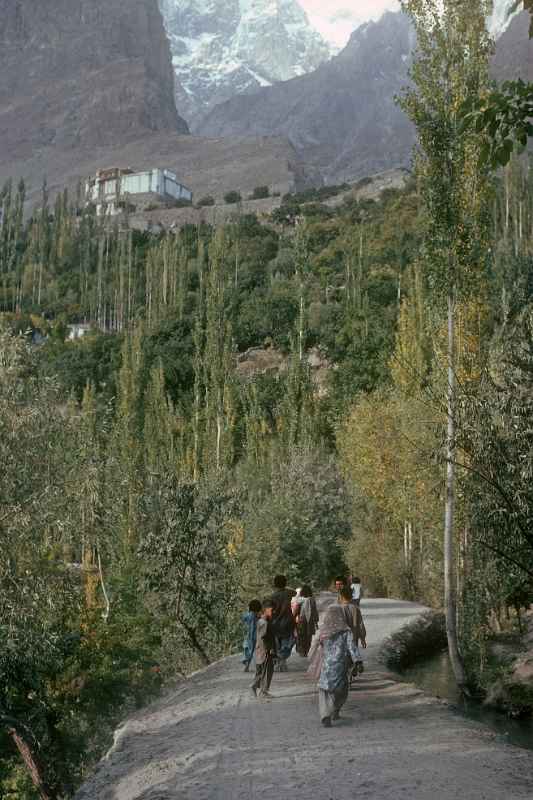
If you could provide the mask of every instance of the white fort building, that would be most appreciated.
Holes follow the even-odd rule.
[[[191,190],[179,183],[175,174],[169,170],[158,168],[140,172],[136,172],[130,169],[111,168],[98,170],[95,176],[87,179],[86,186],[86,199],[88,203],[94,204],[98,215],[116,215],[128,210],[143,210],[150,204],[167,205],[173,205],[177,202],[192,203],[193,194]]]

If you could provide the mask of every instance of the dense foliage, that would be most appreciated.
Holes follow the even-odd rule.
[[[155,236],[111,226],[62,194],[50,209],[45,186],[41,205],[28,220],[23,220],[24,184],[2,190],[0,301],[2,305],[1,380],[3,473],[0,500],[2,602],[0,621],[2,750],[0,776],[3,797],[34,797],[29,774],[38,774],[40,797],[67,797],[108,742],[115,722],[173,678],[233,650],[239,640],[238,615],[251,597],[264,594],[277,570],[321,588],[345,567],[343,549],[351,534],[351,500],[333,454],[335,423],[357,389],[372,389],[386,379],[388,354],[393,342],[398,290],[415,240],[414,192],[388,194],[382,202],[344,205],[327,221],[319,218],[298,229],[261,224],[254,216],[240,216],[220,230],[189,228]],[[257,349],[266,360],[264,369],[246,366]],[[400,231],[391,222],[391,213],[405,221]]]

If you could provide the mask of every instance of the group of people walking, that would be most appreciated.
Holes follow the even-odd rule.
[[[252,688],[254,695],[266,698],[270,696],[269,691],[275,667],[281,672],[287,671],[287,662],[295,646],[298,653],[302,656],[307,656],[313,636],[317,629],[319,617],[315,600],[311,588],[306,585],[296,590],[287,587],[287,580],[285,576],[279,575],[274,578],[274,593],[264,601],[252,600],[249,605],[249,610],[243,616],[246,632],[243,657],[244,670],[249,671],[252,661],[255,660],[256,673]]]
[[[243,658],[244,670],[248,671],[255,660],[255,676],[251,688],[253,695],[265,699],[271,698],[270,689],[275,667],[281,672],[287,671],[287,662],[294,648],[300,656],[309,658],[308,674],[318,680],[320,717],[324,727],[331,727],[333,721],[339,718],[341,708],[347,700],[351,676],[362,672],[364,668],[359,646],[366,648],[366,632],[360,608],[361,584],[358,578],[350,579],[339,578],[334,582],[338,598],[326,609],[319,627],[319,614],[311,587],[305,585],[295,590],[288,588],[286,576],[277,575],[274,580],[274,593],[264,601],[252,600],[243,618],[246,630]]]

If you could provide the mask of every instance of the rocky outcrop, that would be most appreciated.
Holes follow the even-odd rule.
[[[209,139],[186,135],[152,134],[135,141],[122,143],[119,137],[115,146],[109,146],[72,149],[63,151],[53,146],[34,151],[32,157],[3,163],[0,156],[0,186],[7,177],[17,179],[24,175],[27,183],[29,206],[39,201],[42,178],[46,175],[51,195],[66,186],[75,191],[79,180],[94,173],[98,168],[109,166],[129,166],[139,170],[148,169],[158,166],[168,168],[177,174],[181,182],[192,190],[196,202],[206,195],[211,195],[220,202],[226,192],[237,189],[246,197],[257,186],[267,185],[280,194],[302,190],[308,186],[310,178],[288,139],[259,137],[222,139]],[[225,218],[225,214],[219,214],[217,205],[211,214],[205,213],[206,221],[216,223]],[[188,212],[195,209],[177,210],[176,220],[188,219]],[[232,214],[239,209],[235,206],[230,206]]]
[[[533,41],[529,37],[530,16],[527,12],[522,12],[511,20],[507,28],[498,40],[492,66],[493,75],[498,80],[512,80],[519,77],[529,81],[533,81]]]
[[[159,0],[170,41],[174,67],[177,79],[176,90],[177,106],[190,124],[193,130],[213,106],[238,95],[310,72],[331,56],[330,48],[311,26],[307,17],[297,0]]]
[[[524,631],[517,654],[517,647],[505,650],[501,653],[496,653],[493,645],[491,653],[502,668],[500,673],[487,688],[487,693],[485,701],[486,706],[502,711],[515,718],[533,716],[533,607],[529,608],[523,618]]]
[[[186,124],[177,114],[174,102],[174,80],[165,33],[156,0],[46,0],[0,0],[0,159],[29,158],[39,149],[52,146],[62,150],[110,145],[118,141],[130,141],[155,131],[188,132]]]
[[[285,374],[289,368],[289,357],[273,347],[254,347],[239,355],[237,359],[236,371],[238,376],[245,380],[251,379],[259,375],[268,374],[278,376]],[[334,367],[325,356],[318,347],[312,347],[305,356],[313,386],[317,396],[322,397],[327,395],[329,378]]]

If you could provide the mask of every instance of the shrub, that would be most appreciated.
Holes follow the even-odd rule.
[[[224,200],[226,204],[234,204],[239,203],[242,199],[240,192],[234,190],[229,192],[224,195]]]
[[[137,206],[129,201],[122,200],[117,203],[117,208],[118,208],[127,213],[133,213],[137,210]]]
[[[445,649],[447,644],[445,620],[444,614],[432,611],[428,611],[392,635],[383,642],[379,654],[379,660],[386,664],[390,669],[402,670],[415,663],[438,653]]]
[[[256,200],[261,199],[265,199],[270,197],[270,191],[269,187],[265,185],[266,186],[259,186],[254,188],[252,195],[252,199]]]
[[[283,196],[283,203],[300,203],[321,202],[336,196],[350,189],[351,188],[349,184],[344,183],[336,186],[324,186],[311,188],[295,194],[290,193]]]
[[[174,208],[180,208],[191,207],[192,205],[192,201],[184,198],[179,198],[181,199],[176,199],[171,202],[170,205]]]
[[[363,188],[373,183],[373,179],[370,177],[364,177],[357,181],[355,185],[355,189],[358,190]]]
[[[513,675],[507,670],[500,669],[499,674],[489,683],[484,700],[484,706],[505,713],[510,717],[516,719],[530,718],[533,714],[533,686],[530,681],[526,682],[513,679]]]
[[[334,211],[324,204],[318,203],[310,203],[303,206],[301,210],[303,216],[307,218],[322,219],[329,219],[335,216]]]
[[[280,206],[272,211],[271,218],[272,222],[276,224],[292,224],[295,217],[299,216],[300,212],[300,206],[295,203],[284,203]]]
[[[214,206],[215,204],[215,199],[211,196],[206,196],[202,198],[197,202],[197,207]]]

